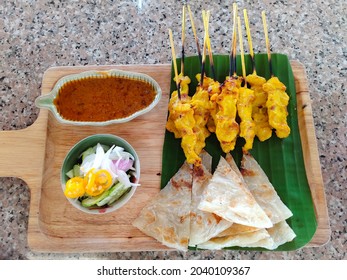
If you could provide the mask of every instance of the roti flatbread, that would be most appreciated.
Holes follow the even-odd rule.
[[[193,170],[192,200],[191,207],[191,216],[190,235],[189,246],[195,246],[198,244],[205,242],[218,234],[227,228],[231,226],[231,222],[224,219],[217,215],[212,213],[199,210],[198,207],[200,201],[203,193],[205,189],[212,177],[212,175],[207,169],[211,170],[212,158],[209,154],[205,153],[202,157],[202,162],[204,163],[200,166],[195,166]]]
[[[202,164],[209,173],[212,173],[212,157],[209,153],[204,150],[202,150],[202,151],[199,156],[200,156],[202,163]]]
[[[287,223],[286,221],[283,221],[276,224],[271,228],[267,230],[269,234],[269,237],[267,237],[254,243],[249,245],[249,247],[262,247],[271,250],[273,250],[277,248],[281,245],[291,241],[297,236]]]
[[[289,208],[284,204],[271,183],[265,173],[260,166],[253,157],[248,153],[244,153],[241,163],[241,171],[243,178],[249,189],[252,194],[258,203],[262,208],[270,219],[273,224],[276,224],[287,219],[293,215]]]
[[[216,169],[210,181],[204,191],[200,202],[197,209],[213,213],[231,222],[259,228],[268,228],[273,226],[269,218],[258,204],[242,179],[232,170],[230,166],[224,158],[220,156],[220,160]]]
[[[271,250],[275,250],[281,245],[288,242],[292,241],[296,236],[294,232],[286,222],[282,220],[282,222],[275,224],[272,228],[266,229],[258,229],[254,231],[251,227],[245,227],[235,224],[230,227],[234,227],[234,230],[230,230],[228,229],[220,234],[228,233],[228,235],[214,238],[202,244],[198,245],[199,248],[204,249],[209,249],[213,250],[220,249],[233,246],[254,248],[259,247],[265,248]]]
[[[219,233],[216,237],[223,237],[232,235],[236,235],[240,233],[250,233],[259,230],[259,228],[248,226],[242,225],[235,223],[233,223],[230,227]]]
[[[274,226],[267,229],[269,236],[266,237],[253,243],[248,244],[247,247],[262,247],[270,250],[274,250],[279,246],[294,239],[296,236],[294,232],[285,221],[285,219],[293,215],[280,199],[272,185],[269,181],[265,173],[256,161],[249,153],[244,153],[241,164],[241,173],[230,153],[226,155],[226,159],[233,170],[241,176],[246,183],[254,197],[269,217],[274,224]],[[220,234],[221,235],[235,234],[238,232],[243,232],[248,230],[245,228],[235,227],[238,225],[234,224],[232,226]]]
[[[171,179],[168,183],[141,211],[138,217],[134,220],[133,225],[146,234],[156,239],[166,246],[180,250],[187,251],[190,234],[190,214],[191,200],[192,178],[192,170],[189,165],[185,162],[175,175]]]
[[[258,230],[251,232],[242,232],[232,235],[225,236],[221,237],[217,237],[213,238],[206,242],[202,244],[198,245],[198,248],[203,249],[217,250],[222,249],[228,247],[232,247],[236,246],[241,247],[248,247],[248,245],[270,237],[270,236],[266,229],[258,229]]]
[[[234,172],[242,179],[243,179],[243,177],[240,170],[239,169],[234,159],[230,153],[227,153],[225,157],[226,160]]]

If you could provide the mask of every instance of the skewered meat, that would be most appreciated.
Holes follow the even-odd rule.
[[[229,152],[235,148],[236,141],[239,131],[239,125],[236,121],[237,106],[237,102],[239,95],[239,89],[241,82],[241,80],[232,77],[228,77],[222,86],[221,92],[216,99],[216,102],[218,106],[218,111],[216,114],[216,136],[220,143],[222,149],[225,153]]]
[[[171,96],[168,107],[169,111],[169,115],[166,127],[169,131],[174,133],[175,138],[181,138],[181,146],[183,150],[186,157],[188,163],[199,165],[201,163],[201,159],[195,151],[198,141],[197,133],[195,131],[196,123],[194,115],[194,111],[193,107],[191,103],[192,99],[188,94],[189,92],[189,88],[188,86],[191,81],[189,77],[180,74],[178,78],[180,82],[180,98],[178,98],[178,92],[174,91]]]
[[[268,93],[268,98],[266,104],[267,109],[268,107],[269,120],[269,124],[276,130],[276,134],[279,138],[283,138],[287,137],[290,133],[290,128],[287,123],[287,117],[288,113],[287,108],[289,100],[289,96],[286,92],[286,86],[282,83],[280,81],[277,77],[273,77],[267,81],[263,86],[264,91]]]
[[[194,112],[195,125],[193,129],[194,133],[196,134],[197,140],[195,144],[195,152],[199,155],[205,146],[205,139],[211,134],[206,127],[207,122],[209,118],[210,112],[209,94],[207,90],[200,86],[198,86],[196,92],[193,96],[191,100],[191,104],[193,108]]]
[[[255,99],[254,91],[245,87],[241,87],[239,90],[239,98],[237,104],[237,108],[238,114],[241,120],[240,125],[240,136],[244,138],[246,142],[243,148],[246,151],[252,149],[255,135],[255,122],[253,121],[252,114],[253,103]]]
[[[206,125],[208,129],[211,133],[215,132],[216,127],[215,124],[215,117],[218,110],[218,105],[217,107],[216,99],[220,92],[221,88],[221,86],[219,82],[209,77],[205,76],[204,77],[203,88],[206,89],[209,95],[209,117]],[[201,74],[197,74],[196,77],[199,83],[200,83],[201,78]]]
[[[257,137],[258,137],[260,141],[264,141],[268,139],[272,136],[272,128],[269,124],[268,111],[266,106],[267,98],[267,92],[263,91],[263,86],[266,82],[266,79],[262,77],[255,74],[251,74],[247,76],[246,81],[251,85],[251,89],[254,91],[255,99],[253,103],[252,114],[253,119],[255,123],[255,133]]]
[[[176,127],[174,121],[177,119],[180,112],[178,109],[178,103],[189,103],[191,99],[188,94],[189,94],[189,85],[191,81],[189,77],[187,76],[183,76],[181,73],[178,77],[179,82],[180,86],[180,101],[178,97],[178,92],[177,90],[173,92],[172,92],[170,100],[168,106],[169,114],[167,122],[166,127],[169,131],[174,133],[175,137],[176,138],[180,138],[182,137],[181,133]],[[176,81],[176,78],[173,79]]]

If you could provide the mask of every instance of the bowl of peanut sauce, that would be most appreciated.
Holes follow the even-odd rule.
[[[152,110],[158,103],[162,95],[162,91],[158,83],[151,77],[145,74],[114,69],[107,71],[88,71],[63,77],[57,82],[50,93],[38,97],[35,101],[36,107],[47,109],[51,111],[58,121],[65,124],[102,126],[110,124],[127,122]]]

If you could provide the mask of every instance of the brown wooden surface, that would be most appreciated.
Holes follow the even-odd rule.
[[[160,190],[160,178],[163,140],[164,136],[170,83],[170,65],[129,65],[125,66],[100,66],[58,67],[50,68],[45,72],[42,83],[42,94],[49,93],[57,80],[63,76],[89,70],[106,70],[114,68],[145,73],[151,76],[158,82],[162,89],[163,95],[159,103],[152,111],[125,124],[119,124],[103,127],[62,125],[56,121],[52,114],[46,110],[40,110],[38,118],[34,124],[26,129],[15,131],[0,131],[0,176],[10,176],[22,178],[28,185],[31,191],[28,236],[28,244],[33,251],[64,252],[104,252],[129,251],[170,250],[130,225],[142,208]],[[67,201],[62,192],[60,182],[60,170],[64,157],[72,146],[81,139],[94,133],[108,133],[115,134],[124,138],[137,150],[141,163],[141,186],[137,190],[131,201],[118,211],[104,215],[88,215],[76,209]],[[294,74],[297,92],[299,124],[303,147],[306,170],[316,211],[318,226],[316,233],[311,241],[307,246],[319,246],[327,242],[330,236],[330,229],[323,182],[321,172],[305,70],[299,62],[291,62]]]

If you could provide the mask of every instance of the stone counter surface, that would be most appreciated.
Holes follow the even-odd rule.
[[[267,14],[270,41],[273,52],[283,53],[305,65],[308,79],[320,160],[325,188],[331,227],[331,239],[327,244],[314,248],[304,248],[289,252],[216,251],[186,252],[167,251],[161,252],[91,253],[56,254],[32,252],[27,244],[27,233],[30,197],[30,191],[25,182],[17,178],[0,178],[0,259],[346,259],[346,229],[347,217],[346,206],[347,144],[346,69],[346,29],[347,6],[345,0],[331,1],[237,1],[239,9],[248,8],[255,52],[265,52],[265,44],[261,22],[261,11],[265,10]],[[14,130],[28,127],[36,121],[39,111],[34,105],[35,98],[40,95],[43,73],[52,66],[101,65],[129,64],[162,64],[172,62],[167,29],[172,28],[178,53],[181,35],[181,1],[158,1],[140,0],[126,1],[96,0],[46,1],[40,0],[0,1],[0,130]],[[210,30],[212,46],[215,53],[228,53],[231,39],[231,13],[232,1],[190,1],[200,37],[202,33],[201,9],[211,10]],[[191,29],[188,21],[186,55],[195,55],[195,46]]]

